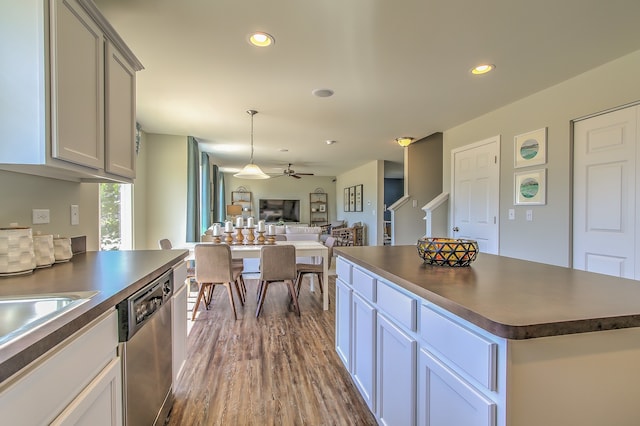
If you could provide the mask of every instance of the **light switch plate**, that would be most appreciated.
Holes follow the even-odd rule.
[[[50,210],[48,209],[33,209],[32,212],[32,223],[35,224],[45,224],[50,223]]]
[[[509,209],[508,212],[508,219],[511,220],[515,220],[515,209]]]
[[[71,210],[70,208],[71,216],[71,225],[79,225],[79,206],[77,205],[71,205]]]
[[[529,221],[533,221],[533,211],[531,210],[526,210],[526,220]]]

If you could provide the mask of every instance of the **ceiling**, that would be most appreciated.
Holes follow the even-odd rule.
[[[239,170],[250,158],[250,117],[245,110],[259,110],[254,119],[254,161],[268,173],[278,173],[290,162],[296,171],[331,177],[376,159],[403,162],[403,149],[393,141],[398,136],[411,136],[418,139],[450,128],[640,48],[640,0],[396,0],[275,0],[94,0],[146,68],[137,74],[137,118],[145,132],[197,137],[203,151],[210,152],[214,162],[227,171]],[[264,31],[275,37],[275,45],[259,49],[249,44],[246,37],[253,31]],[[468,70],[481,63],[496,64],[496,70],[488,74],[474,77]],[[332,89],[336,94],[322,99],[311,94],[314,89]]]

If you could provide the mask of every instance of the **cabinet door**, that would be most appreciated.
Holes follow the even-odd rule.
[[[121,364],[119,356],[113,360],[76,398],[50,425],[54,426],[118,426],[123,425],[121,372]]]
[[[496,404],[462,379],[449,369],[433,355],[424,349],[421,349],[419,354],[418,387],[418,425],[441,426],[457,425],[474,426],[494,426],[496,422]]]
[[[106,43],[105,83],[106,106],[105,123],[105,143],[106,159],[105,168],[106,172],[129,178],[135,178],[135,162],[136,158],[135,149],[135,72],[123,56],[111,43]]]
[[[174,293],[172,300],[172,340],[172,351],[173,360],[172,358],[173,383],[175,384],[186,360],[187,344],[187,301],[188,285],[183,285],[178,291]]]
[[[352,292],[350,288],[339,279],[336,279],[336,310],[335,337],[336,351],[348,371],[351,372],[351,318]]]
[[[369,303],[355,293],[352,296],[353,304],[352,319],[353,323],[352,336],[352,376],[357,386],[371,411],[375,413],[375,360],[376,311]]]
[[[76,0],[55,0],[52,7],[51,50],[51,156],[63,160],[97,169],[104,169],[104,41],[102,31]]]
[[[381,424],[394,425],[414,425],[416,416],[416,341],[383,316],[378,313],[377,322],[377,382],[376,386],[377,400],[377,410],[376,414]],[[462,425],[465,423],[449,423]]]

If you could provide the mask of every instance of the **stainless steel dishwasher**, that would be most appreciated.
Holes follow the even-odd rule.
[[[123,363],[123,402],[125,425],[131,426],[163,424],[173,403],[172,384],[172,346],[171,297],[173,293],[173,274],[170,270],[118,305],[119,321],[119,337]]]

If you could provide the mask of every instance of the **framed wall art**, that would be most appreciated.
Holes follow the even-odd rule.
[[[348,187],[345,187],[344,190],[343,204],[343,208],[344,212],[349,212],[350,210],[350,192]]]
[[[355,186],[351,186],[353,187],[349,187],[349,211],[353,212],[357,211],[355,209]]]
[[[362,200],[363,196],[363,186],[364,185],[360,184],[355,186],[355,211],[358,212],[362,212],[363,210],[363,204]]]
[[[546,138],[547,128],[545,127],[540,129],[525,133],[514,137],[514,167],[517,168],[545,164],[546,162]]]
[[[538,169],[536,170],[524,171],[514,173],[514,179],[515,205],[546,205],[546,169]]]

